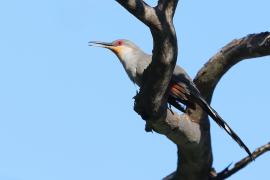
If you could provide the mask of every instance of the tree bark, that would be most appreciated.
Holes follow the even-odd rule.
[[[206,180],[211,178],[212,160],[212,153],[210,132],[209,119],[199,106],[195,110],[190,109],[188,114],[178,114],[167,108],[167,99],[168,95],[167,88],[171,78],[176,62],[178,53],[177,40],[176,34],[173,23],[173,17],[179,0],[159,0],[157,6],[153,7],[150,6],[142,0],[115,0],[121,5],[142,22],[149,27],[153,38],[153,52],[152,61],[148,68],[144,72],[142,85],[139,92],[135,97],[135,102],[134,109],[146,122],[148,126],[155,131],[166,136],[178,146],[178,166],[175,172],[163,179],[186,180]],[[215,88],[218,82],[225,73],[234,65],[242,60],[256,57],[265,56],[270,54],[270,36],[269,31],[264,33],[253,34],[237,40],[232,41],[208,61],[198,73],[194,81],[203,96],[210,103]]]

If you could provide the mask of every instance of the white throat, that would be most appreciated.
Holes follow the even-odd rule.
[[[120,51],[122,52],[118,54],[118,57],[124,68],[129,77],[134,83],[138,84],[139,83],[135,80],[137,79],[136,75],[137,75],[136,71],[138,63],[138,60],[135,54],[133,49],[128,47],[125,47],[125,49]]]

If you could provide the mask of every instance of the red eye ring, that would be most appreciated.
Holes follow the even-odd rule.
[[[123,42],[121,41],[117,41],[117,45],[119,46],[123,45]]]

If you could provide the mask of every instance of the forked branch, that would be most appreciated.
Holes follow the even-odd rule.
[[[152,27],[154,23],[158,20],[156,15],[155,12],[154,8],[150,6],[142,0],[115,0],[120,4],[127,10],[142,22],[148,26]]]
[[[208,102],[210,102],[215,88],[217,84],[221,78],[232,66],[236,64],[242,60],[259,57],[270,55],[270,32],[262,32],[264,33],[252,34],[245,37],[238,39],[234,40],[225,46],[206,63],[201,69],[198,73],[194,80],[194,81],[201,92],[201,94],[205,97]]]
[[[143,23],[149,27],[153,37],[153,51],[152,62],[145,71],[143,77],[143,83],[140,88],[140,92],[135,97],[135,104],[134,109],[157,132],[165,135],[178,146],[178,167],[176,172],[167,177],[169,179],[186,179],[195,180],[199,179],[204,180],[209,179],[209,174],[212,164],[212,154],[210,134],[210,128],[207,124],[209,123],[207,116],[201,111],[197,109],[189,115],[185,114],[179,116],[177,113],[167,109],[167,88],[170,81],[176,63],[178,52],[177,39],[173,23],[173,17],[179,0],[159,0],[156,7],[151,7],[142,0],[115,0]],[[227,45],[207,62],[204,66],[198,73],[194,81],[204,97],[210,103],[214,90],[218,82],[225,73],[234,65],[240,61],[246,59],[270,55],[270,35],[268,31],[264,33],[254,34],[233,41]],[[192,122],[190,116],[195,115],[204,125],[200,123]]]

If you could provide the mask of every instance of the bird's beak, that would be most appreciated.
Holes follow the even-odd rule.
[[[88,45],[90,46],[99,47],[106,48],[110,50],[116,54],[117,55],[121,54],[121,52],[122,48],[118,46],[116,46],[112,43],[103,42],[99,41],[90,41]]]
[[[92,41],[88,42],[88,44],[89,46],[100,47],[111,49],[113,49],[114,45],[111,43],[104,42],[98,41]]]

